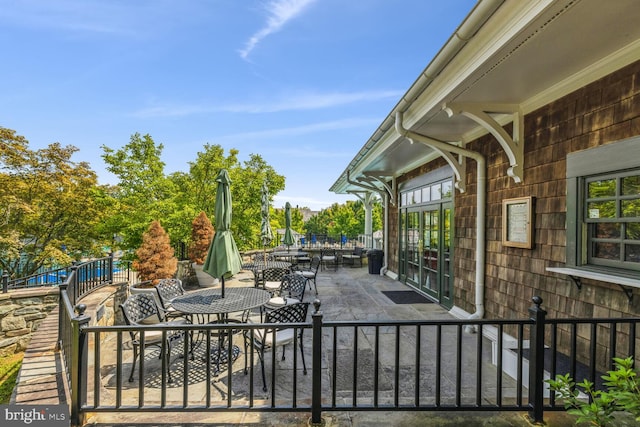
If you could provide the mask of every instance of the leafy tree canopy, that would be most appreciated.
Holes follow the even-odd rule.
[[[205,144],[203,151],[197,153],[196,159],[189,163],[189,172],[177,172],[166,177],[161,159],[163,145],[155,143],[151,136],[134,134],[128,144],[118,151],[105,147],[103,158],[108,165],[108,170],[119,178],[114,202],[120,206],[119,213],[110,218],[108,229],[123,237],[123,248],[134,249],[140,246],[140,240],[146,226],[151,220],[161,220],[172,242],[189,242],[191,235],[191,223],[199,212],[204,212],[215,223],[214,213],[217,184],[215,180],[221,168],[227,169],[230,175],[233,206],[232,230],[236,243],[241,250],[258,247],[260,223],[261,189],[263,182],[267,183],[270,194],[276,194],[284,188],[284,176],[280,175],[258,155],[252,154],[244,163],[238,160],[238,150],[231,149],[226,157],[221,145]]]
[[[13,277],[22,277],[36,272],[39,268],[66,265],[83,254],[99,254],[100,242],[105,239],[97,225],[109,214],[110,204],[104,197],[108,189],[97,185],[97,177],[86,162],[74,162],[71,157],[79,150],[72,146],[64,147],[55,142],[43,149],[31,150],[26,139],[12,130],[0,127],[0,198],[3,202],[0,206],[0,268]]]

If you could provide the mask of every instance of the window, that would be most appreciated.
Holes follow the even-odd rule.
[[[571,266],[605,270],[614,275],[616,271],[621,275],[636,275],[640,268],[640,136],[615,143],[567,155],[567,265]]]
[[[585,178],[585,204],[584,220],[587,230],[587,260],[589,264],[611,266],[640,270],[640,169],[621,173]]]
[[[427,203],[431,201],[438,201],[442,199],[449,199],[454,196],[452,191],[453,185],[452,178],[447,180],[427,185],[422,186],[419,188],[401,192],[401,206],[417,205],[418,204]]]

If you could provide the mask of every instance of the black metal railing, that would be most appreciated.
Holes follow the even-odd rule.
[[[81,306],[71,321],[72,356],[65,358],[70,375],[72,425],[81,425],[87,412],[144,412],[279,411],[311,413],[311,423],[320,423],[323,411],[527,411],[534,422],[542,422],[544,410],[565,410],[544,382],[546,376],[564,373],[557,361],[565,358],[570,373],[586,372],[586,378],[595,381],[601,366],[609,367],[611,355],[637,356],[638,339],[636,326],[640,319],[547,319],[540,297],[534,297],[529,318],[509,320],[333,321],[324,321],[318,300],[310,324],[278,325],[310,331],[303,335],[310,375],[301,374],[301,359],[295,343],[289,348],[286,362],[280,361],[280,351],[266,353],[269,391],[263,393],[259,360],[252,346],[234,363],[233,344],[244,347],[243,337],[265,329],[263,324],[212,324],[130,327],[126,326],[90,327]],[[159,330],[165,338],[171,333],[182,332],[184,339],[175,348],[169,363],[156,352],[144,349],[138,360],[133,383],[127,380],[131,367],[130,331],[138,331],[148,337]],[[233,337],[218,351],[215,346],[218,336]],[[216,351],[228,355],[219,365],[212,358]],[[247,373],[238,365],[246,357]],[[167,368],[171,368],[173,383],[168,380]],[[94,352],[89,356],[90,342]]]
[[[299,242],[302,247],[309,248],[319,248],[328,246],[332,247],[347,248],[355,248],[359,243],[358,236],[349,236],[345,234],[306,234],[300,238]]]
[[[116,259],[112,254],[110,256],[96,259],[53,270],[40,272],[29,276],[10,280],[8,275],[2,275],[2,287],[4,294],[10,290],[19,289],[48,286],[59,286],[67,281],[70,276],[72,271],[76,271],[74,286],[78,298],[105,284],[128,282],[132,277],[131,262]]]

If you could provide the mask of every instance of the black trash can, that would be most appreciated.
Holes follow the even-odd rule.
[[[382,267],[384,251],[380,250],[374,249],[367,252],[369,274],[378,274],[379,276]]]

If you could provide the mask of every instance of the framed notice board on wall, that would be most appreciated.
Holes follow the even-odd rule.
[[[534,198],[530,196],[528,197],[523,197],[503,200],[502,213],[502,242],[503,246],[523,248],[529,249],[533,247],[533,231],[534,227],[533,222],[534,218],[533,209]]]

